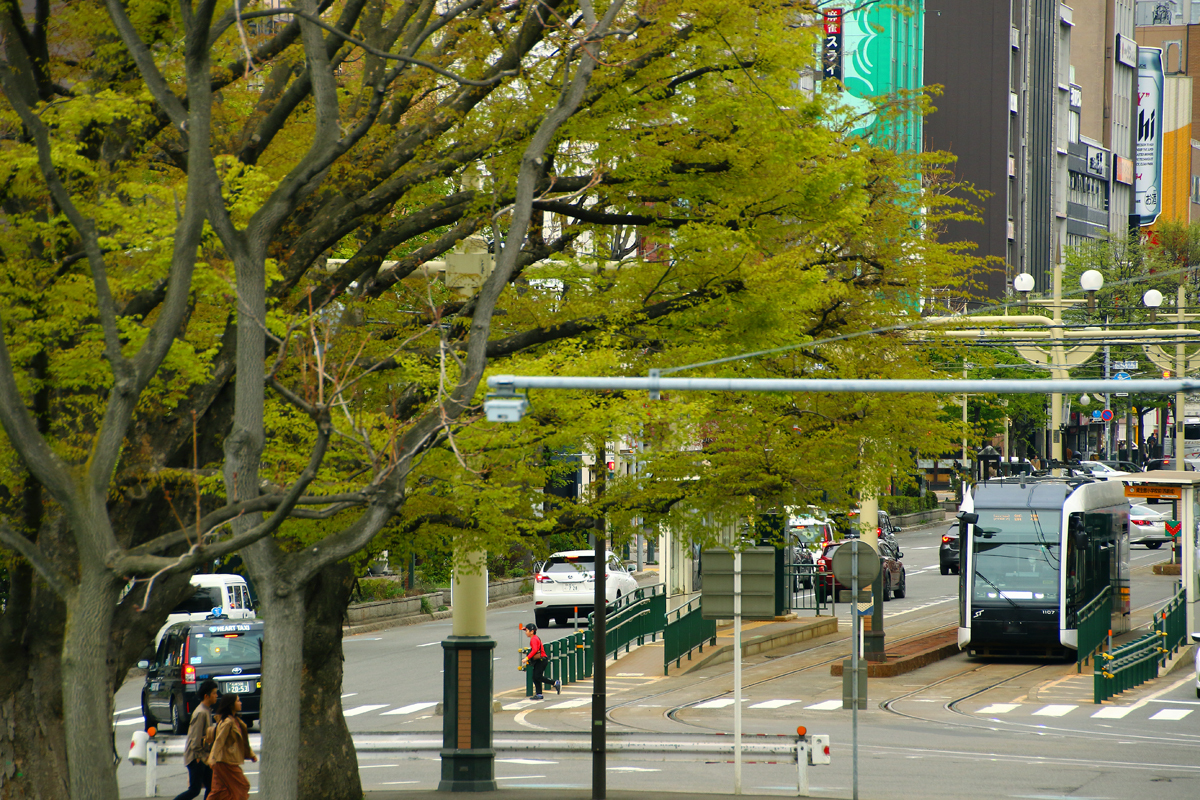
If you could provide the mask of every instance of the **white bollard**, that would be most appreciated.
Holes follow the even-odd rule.
[[[807,797],[809,793],[809,787],[808,768],[809,764],[808,743],[806,736],[800,736],[796,742],[796,754],[798,770],[798,795],[802,797]]]
[[[157,796],[157,775],[158,745],[153,741],[149,741],[146,746],[146,772],[145,793],[147,797],[153,797]]]
[[[129,752],[127,758],[132,764],[139,765],[146,764],[147,746],[150,737],[146,731],[135,731],[132,736]]]

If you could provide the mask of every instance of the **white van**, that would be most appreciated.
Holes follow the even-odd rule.
[[[200,621],[213,614],[218,607],[222,615],[232,619],[254,619],[256,615],[247,584],[242,576],[234,574],[198,574],[191,577],[190,584],[197,589],[192,596],[181,603],[169,614],[166,622],[155,636],[156,649],[165,630],[174,623],[191,620]]]

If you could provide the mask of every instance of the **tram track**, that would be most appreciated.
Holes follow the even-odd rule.
[[[800,658],[811,658],[816,652],[838,648],[837,655],[826,658],[743,684],[743,690],[764,685],[797,675],[825,668],[844,660],[850,641],[850,634],[839,634],[837,639],[812,646],[794,653],[779,656],[760,663],[743,667],[743,671],[757,672],[766,667],[779,666],[783,662]],[[701,679],[697,682],[638,697],[610,707],[605,714],[609,722],[629,728],[651,732],[660,732],[617,718],[615,712],[650,700],[663,698],[682,691],[692,691],[707,684],[730,680],[728,673]],[[662,717],[677,725],[711,732],[714,728],[679,718],[678,713],[697,704],[731,695],[731,690],[722,690],[669,708],[663,712]],[[946,628],[944,622],[893,638],[891,642],[898,643],[921,637]],[[938,612],[905,621],[905,625],[925,625],[932,620],[944,618],[944,612]]]

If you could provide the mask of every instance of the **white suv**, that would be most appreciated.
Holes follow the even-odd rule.
[[[563,626],[573,617],[585,618],[594,608],[595,576],[595,550],[577,550],[557,552],[543,563],[534,578],[535,623],[539,628],[548,626],[552,618]],[[606,557],[608,567],[605,578],[606,599],[609,603],[638,589],[637,581],[613,553],[607,552]]]

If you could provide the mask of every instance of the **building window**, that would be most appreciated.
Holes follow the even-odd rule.
[[[1191,203],[1200,204],[1200,176],[1194,175],[1191,178]]]
[[[1107,181],[1088,175],[1071,171],[1069,175],[1068,200],[1073,203],[1102,211],[1108,211],[1108,185]]]
[[[1069,126],[1068,135],[1070,143],[1078,143],[1080,134],[1080,113],[1072,109],[1069,113]]]

